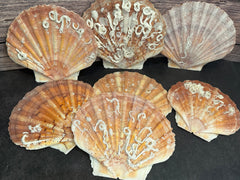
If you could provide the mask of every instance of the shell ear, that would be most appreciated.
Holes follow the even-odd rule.
[[[169,59],[168,67],[199,71],[201,71],[202,67],[207,63],[221,59],[232,51],[236,42],[236,30],[234,26],[234,23],[225,11],[213,4],[202,2],[187,2],[179,6],[174,7],[165,14],[163,16],[166,23],[167,28],[166,35],[164,39],[165,42],[163,50],[161,53]]]
[[[168,97],[169,101],[172,106],[176,111],[176,121],[179,127],[180,127],[209,142],[215,138],[219,135],[230,135],[235,133],[240,127],[240,113],[236,105],[227,95],[223,93],[217,88],[211,86],[211,85],[196,80],[194,81],[187,80],[183,82],[179,82],[171,87],[168,93]]]
[[[93,88],[89,85],[80,81],[68,80],[60,80],[58,81],[52,81],[37,87],[25,95],[14,108],[10,117],[9,128],[8,128],[11,140],[16,144],[31,150],[41,149],[47,147],[51,147],[59,150],[67,154],[75,145],[71,129],[72,119],[75,113],[79,107],[93,95]]]
[[[100,94],[106,92],[116,92],[127,93],[138,96],[142,97],[142,98],[150,101],[158,107],[162,112],[165,116],[172,111],[172,109],[169,102],[168,103],[167,95],[167,91],[163,88],[161,84],[156,82],[155,80],[151,78],[136,72],[130,72],[124,71],[126,72],[117,72],[110,74],[109,74],[102,78],[97,81],[94,85],[94,90],[95,94]]]
[[[97,44],[92,31],[81,17],[77,14],[62,7],[51,5],[38,5],[22,12],[22,13],[17,16],[10,26],[7,35],[7,43],[8,53],[11,59],[18,64],[19,64],[34,71],[37,82],[44,82],[53,80],[70,79],[77,80],[79,71],[90,66],[95,61],[97,54]]]
[[[163,19],[160,13],[149,0],[140,1],[134,0],[128,1],[108,0],[106,1],[96,0],[89,9],[85,11],[83,17],[89,26],[93,31],[96,37],[99,49],[99,55],[103,60],[103,64],[105,68],[136,69],[142,69],[144,63],[147,59],[156,55],[162,51],[164,42],[163,38],[164,38],[166,31],[166,27]]]

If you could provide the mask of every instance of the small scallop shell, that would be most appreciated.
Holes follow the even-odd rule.
[[[96,0],[84,14],[83,17],[91,29],[93,29],[99,48],[99,55],[103,60],[103,64],[105,68],[139,69],[143,69],[143,64],[146,60],[146,59],[154,56],[158,54],[162,51],[164,42],[163,38],[165,35],[165,24],[160,13],[153,5],[150,1],[146,0],[139,1],[135,0],[111,0],[113,1],[107,0],[104,1],[100,0]]]
[[[240,113],[236,105],[227,95],[222,93],[218,88],[212,87],[211,85],[196,80],[194,81],[187,80],[183,82],[179,82],[171,87],[171,88],[168,92],[168,98],[172,106],[176,111],[176,119],[178,126],[192,133],[209,142],[218,136],[218,134],[225,135],[230,135],[235,133],[240,127]]]
[[[93,95],[93,88],[89,85],[80,81],[68,80],[60,80],[58,81],[53,81],[37,87],[25,95],[14,108],[11,114],[8,131],[9,130],[10,137],[15,144],[30,150],[40,149],[51,146],[50,147],[57,149],[67,154],[75,145],[71,128],[72,117],[80,106]]]
[[[44,82],[52,80],[69,79],[77,80],[79,71],[90,66],[95,61],[97,54],[97,44],[93,33],[84,20],[77,14],[62,7],[51,5],[39,5],[24,11],[17,17],[15,19],[10,26],[8,31],[7,40],[8,53],[11,59],[15,62],[34,71],[37,82]]]
[[[170,10],[163,16],[166,23],[167,28],[167,32],[164,41],[165,41],[164,48],[162,54],[169,58],[169,67],[201,71],[202,67],[209,62],[221,59],[225,56],[232,51],[236,42],[236,31],[234,25],[234,23],[227,14],[227,13],[215,5],[213,4],[202,2],[187,2],[179,6],[174,7]]]
[[[81,107],[74,118],[72,125],[72,129],[74,136],[74,140],[78,147],[90,154],[95,175],[124,179],[146,179],[144,178],[150,170],[153,164],[165,161],[171,156],[175,148],[175,138],[170,123],[157,107],[149,101],[143,99],[134,95],[115,92],[110,93],[103,93],[93,97]]]
[[[105,92],[118,92],[127,93],[139,96],[145,99],[150,101],[158,107],[159,107],[165,116],[171,112],[172,110],[171,106],[167,98],[167,91],[163,88],[161,84],[157,83],[155,80],[136,72],[129,72],[125,71],[127,72],[117,72],[110,74],[109,74],[97,81],[94,85],[94,90],[95,94],[99,94]]]

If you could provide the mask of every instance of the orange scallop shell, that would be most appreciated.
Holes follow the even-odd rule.
[[[74,118],[72,125],[72,129],[74,136],[74,140],[78,147],[88,153],[91,157],[94,170],[94,175],[124,179],[146,179],[140,176],[146,177],[151,168],[151,165],[165,161],[172,155],[175,148],[175,138],[170,123],[157,107],[149,101],[143,99],[134,95],[115,92],[111,92],[109,93],[103,93],[93,97],[81,107]]]
[[[142,1],[134,0],[104,0],[106,1],[96,0],[89,9],[85,11],[83,17],[94,33],[99,47],[99,55],[103,60],[103,64],[105,68],[137,69],[143,69],[143,64],[147,59],[160,53],[163,48],[165,32],[165,23],[160,13],[149,0],[140,0]]]
[[[6,41],[8,53],[11,59],[15,62],[34,71],[37,82],[44,82],[52,80],[69,79],[77,80],[79,71],[90,66],[95,61],[97,54],[97,44],[93,33],[84,20],[77,14],[62,7],[51,5],[38,5],[22,12],[21,14],[17,16],[10,26],[8,32]]]
[[[71,125],[73,116],[79,107],[93,95],[93,88],[86,83],[72,80],[61,80],[57,81],[52,81],[37,87],[25,95],[14,108],[10,117],[9,128],[8,128],[11,140],[16,144],[26,148],[27,149],[32,150],[44,148],[49,146],[64,152],[67,153],[75,146],[71,129]]]
[[[209,142],[218,136],[218,134],[225,135],[230,135],[235,133],[240,127],[240,113],[236,105],[226,94],[222,93],[219,89],[212,86],[206,83],[195,80],[191,81],[187,80],[183,82],[179,82],[171,87],[171,88],[168,92],[168,99],[172,106],[176,111],[176,119],[178,126],[192,133]]]
[[[171,112],[172,110],[171,106],[167,98],[167,91],[163,88],[161,84],[157,82],[153,79],[145,75],[135,72],[130,72],[124,71],[126,72],[117,72],[110,74],[107,75],[97,81],[94,85],[94,90],[95,94],[99,94],[105,92],[115,92],[128,93],[139,96],[145,99],[150,101],[158,107],[159,107],[165,116]]]

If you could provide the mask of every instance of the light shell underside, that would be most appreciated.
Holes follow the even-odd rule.
[[[156,82],[155,80],[145,75],[135,72],[130,72],[124,71],[126,72],[117,72],[110,74],[107,75],[97,81],[94,85],[94,90],[95,94],[98,94],[106,92],[117,92],[128,93],[134,95],[136,95],[142,97],[142,98],[150,101],[158,107],[166,117],[172,110],[171,106],[167,98],[167,91],[163,88],[161,84]]]
[[[104,67],[109,68],[136,69],[143,69],[143,64],[147,58],[152,57],[158,54],[162,51],[163,47],[165,32],[165,24],[160,12],[156,9],[150,1],[146,0],[139,1],[135,0],[111,0],[113,1],[107,0],[103,1],[99,0],[95,1],[88,10],[86,10],[83,16],[90,28],[93,29],[99,48],[99,56],[103,59]]]
[[[168,99],[172,106],[176,111],[176,119],[178,126],[188,131],[193,133],[203,139],[207,141],[211,141],[212,139],[216,138],[218,134],[225,135],[230,135],[235,133],[239,129],[240,125],[240,113],[236,105],[227,95],[223,93],[217,88],[213,87],[209,84],[198,81],[190,81],[188,80],[183,82],[179,82],[171,87],[171,88],[168,92]]]
[[[14,108],[10,117],[9,128],[8,128],[11,140],[16,144],[26,148],[27,149],[32,150],[44,148],[49,146],[64,152],[67,153],[75,146],[71,129],[72,119],[74,114],[81,105],[93,95],[93,88],[89,85],[80,81],[68,80],[60,80],[58,81],[53,81],[37,87],[25,95]]]
[[[236,30],[234,26],[234,22],[230,18],[227,13],[215,5],[213,4],[202,2],[187,2],[179,6],[174,7],[165,14],[163,16],[166,23],[167,28],[166,35],[164,39],[165,42],[163,51],[161,53],[166,56],[169,60],[169,67],[201,71],[202,67],[209,62],[221,59],[225,56],[232,51],[236,42]]]
[[[136,96],[128,94],[118,93],[114,93],[103,93],[92,98],[80,108],[73,121],[72,128],[74,135],[74,140],[78,147],[87,152],[90,156],[94,157],[97,161],[92,161],[94,172],[101,176],[124,179],[135,179],[142,173],[140,169],[149,166],[144,171],[149,172],[153,164],[165,161],[171,156],[175,148],[175,140],[170,123],[162,113],[150,102]]]
[[[77,14],[62,7],[51,5],[38,5],[22,12],[19,16],[17,16],[10,26],[8,32],[6,41],[7,41],[8,54],[13,61],[27,68],[34,70],[37,82],[44,82],[52,80],[69,79],[77,79],[79,71],[90,66],[95,61],[97,54],[97,44],[93,33],[84,20]]]

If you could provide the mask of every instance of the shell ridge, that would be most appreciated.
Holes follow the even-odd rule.
[[[41,62],[45,64],[46,64],[47,55],[45,54],[46,52],[44,47],[46,47],[44,41],[41,41],[41,38],[40,38],[42,35],[40,30],[38,35],[37,36],[37,32],[34,28],[34,24],[37,24],[35,25],[39,28],[37,21],[35,21],[35,18],[30,17],[29,13],[26,12],[27,18],[30,23],[30,24],[33,28],[33,37],[34,35],[33,39],[37,40],[38,44],[39,42],[39,49],[36,50],[38,50],[37,54],[41,57],[43,58],[39,58],[40,64]],[[40,23],[41,21],[41,17],[39,18],[40,17],[36,17],[38,21],[40,18]],[[36,43],[35,45],[37,48],[38,46],[36,46]]]
[[[22,16],[21,19],[21,25],[18,21],[18,25],[19,24],[21,28],[20,29],[22,30],[23,34],[27,34],[30,35],[26,37],[31,44],[32,46],[33,44],[34,48],[35,46],[37,51],[30,49],[32,50],[28,52],[31,52],[31,55],[33,55],[32,58],[36,59],[41,62],[42,60],[39,58],[37,57],[43,55],[40,52],[39,47],[36,43],[35,40],[36,42],[37,38],[34,33],[34,30],[32,30],[32,31],[27,28],[27,26],[26,21],[25,23]],[[29,19],[28,13],[25,13],[26,17],[25,15],[25,18]],[[23,31],[25,30],[26,32]]]
[[[23,51],[18,49],[17,46],[20,46],[16,44],[16,41],[13,45],[13,40],[10,40],[10,43],[8,39],[8,45],[11,45],[9,46],[15,50],[13,51],[16,51],[18,53],[17,58],[18,56],[17,60],[18,61],[14,60],[15,62],[22,61],[29,61],[27,62],[33,65],[33,67],[36,65],[38,66],[36,67],[39,67],[35,69],[45,69],[38,63],[35,62],[38,62],[33,58],[36,57],[36,55],[33,49],[28,46],[24,46],[25,50]],[[14,34],[11,32],[11,35],[15,37],[16,39],[20,41],[20,34],[18,38],[16,35],[17,33]],[[31,55],[28,55],[24,52],[27,51],[29,51],[27,52]],[[7,53],[10,55],[13,52]],[[34,62],[31,62],[32,59]],[[19,29],[22,30],[22,28]],[[27,67],[27,65],[24,66]],[[33,64],[35,63],[36,63],[37,64]],[[9,30],[11,31],[11,29]]]
[[[100,128],[99,126],[99,132],[100,131],[103,133],[97,133],[97,127],[102,121],[103,123],[103,118],[99,117],[100,114],[96,108],[98,107],[92,103],[94,103],[95,102],[91,101],[91,104],[93,107],[94,112],[96,115],[97,122],[95,122],[95,127],[93,129],[96,133],[98,137],[103,143],[106,147],[102,147],[104,153],[103,153],[105,157],[108,157],[107,152],[107,151],[109,148],[109,140],[108,131],[105,130],[107,129],[104,129],[107,128],[108,126],[109,128],[109,122],[107,122],[107,125],[104,121],[105,126],[104,124],[104,127],[106,128]],[[103,98],[104,97],[100,96],[101,102],[104,102]],[[102,109],[104,105],[102,103]]]
[[[74,120],[71,128],[74,134],[75,130],[75,129],[79,129],[81,132],[82,133],[86,132],[89,137],[90,135],[90,137],[93,141],[97,141],[99,143],[95,143],[95,146],[98,146],[96,147],[99,152],[100,153],[104,154],[104,148],[105,147],[101,146],[101,140],[98,135],[95,131],[90,122],[87,121],[89,120],[84,121],[84,124],[88,123],[86,124],[91,127],[89,132],[85,127],[82,127],[83,122],[80,121],[82,120],[74,119]],[[84,112],[82,113],[87,115],[85,111],[83,111],[80,107],[79,111]],[[94,154],[91,150],[90,153],[93,157],[97,155],[95,154]],[[82,149],[86,152],[88,151],[84,148]],[[76,143],[75,137],[74,140]],[[93,136],[94,134],[95,136],[95,137]],[[89,102],[91,103],[90,100]],[[91,120],[92,122],[92,119]]]
[[[185,56],[190,58],[192,54],[191,48],[192,44],[194,41],[194,32],[195,28],[194,27],[194,23],[197,19],[197,15],[194,13],[193,13],[191,17],[190,15],[191,19],[191,23],[190,21],[191,24],[187,40],[187,44],[184,50],[185,50]],[[191,4],[191,7],[189,11],[191,12],[191,11],[193,12],[197,12],[197,10],[200,5],[200,3],[198,2],[194,3],[188,3]]]
[[[172,27],[175,29],[175,24],[176,24],[178,23],[174,21],[176,21],[172,10],[170,10],[169,13],[170,15],[169,16],[171,17],[169,22],[170,22]],[[179,54],[181,51],[181,49],[177,46],[173,48],[177,51],[176,52],[177,57],[181,58],[180,57],[182,56]],[[176,31],[172,34],[174,34],[174,36],[177,41],[177,43],[172,43],[175,44],[180,44],[179,41],[178,37],[176,33]],[[173,40],[172,42],[174,42]]]
[[[220,28],[217,28],[223,23],[219,20],[215,25],[213,29],[211,31],[207,36],[205,39],[205,43],[206,42],[211,38],[213,33],[215,33],[215,30]],[[206,49],[204,49],[205,47],[203,46],[201,47],[199,47],[199,53],[202,54],[204,53],[202,52],[206,50]],[[211,16],[211,19],[209,20],[209,24],[212,24],[214,22],[214,16]],[[223,34],[225,29],[223,29],[220,34],[216,34],[218,35],[213,37],[217,39],[218,37],[219,36]],[[216,46],[214,47],[213,45],[213,47],[209,48],[207,48],[207,50],[208,51],[212,50],[210,49],[212,48],[214,49],[218,47]],[[218,9],[217,9],[213,12],[211,13],[216,13],[216,15],[219,10],[220,9]],[[204,32],[208,31],[207,30],[207,28],[206,28]],[[212,20],[213,22],[211,22]],[[225,15],[225,12],[224,13]]]
[[[108,106],[110,103],[111,105],[106,108],[103,103],[103,107],[102,111],[104,111],[105,116],[109,118],[107,119],[113,118],[114,120],[117,116],[115,115],[118,113],[120,113],[118,108],[117,107],[118,106],[119,108],[119,100],[112,96],[112,97],[104,99],[101,100],[104,101],[109,102]],[[116,138],[118,133],[117,125],[115,121],[114,121],[112,126],[111,123],[112,122],[107,121],[107,127],[110,129],[107,131],[112,132],[114,130],[115,133],[117,133],[113,135],[113,134],[109,133],[110,137],[109,136],[111,144],[111,145],[113,149],[116,149],[117,141],[117,139],[114,139],[114,135],[115,135]],[[107,110],[111,110],[110,109],[115,111],[112,112],[112,116],[110,117],[108,113],[107,115]],[[115,107],[115,102],[117,103],[117,106],[116,105]],[[112,130],[113,129],[109,127],[113,127],[114,129]],[[102,97],[103,99],[103,96]],[[112,108],[109,108],[110,107]]]
[[[179,111],[181,110],[179,109],[172,103],[171,104],[175,110],[179,112],[179,114],[182,118],[182,119],[185,123],[189,130],[191,129],[190,126],[189,122],[187,121],[186,116],[183,116],[182,113],[181,115]],[[178,84],[175,85],[177,86],[173,86],[173,87],[174,91],[172,92],[171,91],[168,93],[172,94],[173,93],[173,95],[180,89],[182,89],[182,87],[175,89],[174,88],[177,87]],[[180,92],[179,95],[180,98],[181,96],[185,98],[182,99],[187,99],[187,94],[185,94],[182,92]],[[190,107],[184,106],[183,105],[182,109],[187,112],[189,112],[185,110]],[[170,97],[169,101],[170,99],[170,103],[172,98]],[[191,105],[190,103],[187,104]]]
[[[193,40],[193,42],[198,42],[197,37],[202,35],[200,33],[202,29],[202,28],[204,25],[204,19],[209,17],[206,16],[207,11],[208,13],[208,9],[209,5],[206,3],[202,3],[201,5],[203,6],[202,11],[199,11],[199,15],[200,13],[201,15],[199,26],[197,33],[194,37],[196,37]],[[194,46],[190,49],[192,49],[191,53],[196,52],[197,49],[202,46],[202,45],[205,41],[203,38],[202,41],[199,43],[200,44],[194,47]],[[201,55],[199,52],[198,55]],[[200,60],[203,58],[199,58]],[[207,29],[203,30],[206,31],[206,30]],[[203,33],[204,35],[204,32]]]

